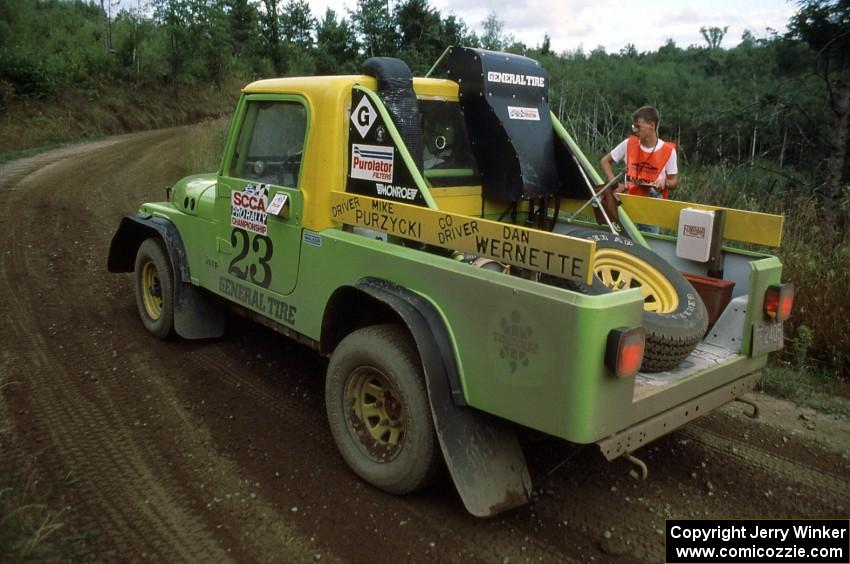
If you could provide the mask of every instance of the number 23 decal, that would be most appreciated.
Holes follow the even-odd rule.
[[[234,228],[231,233],[230,242],[234,249],[240,249],[236,257],[230,262],[228,272],[232,275],[243,280],[250,278],[251,282],[265,288],[269,287],[272,279],[272,271],[268,261],[273,257],[273,245],[271,239],[264,235],[254,234],[253,238],[244,230]],[[263,254],[257,258],[257,264],[249,264],[240,269],[240,264],[248,255],[250,250],[259,254],[262,247]],[[261,270],[263,277],[257,278]]]

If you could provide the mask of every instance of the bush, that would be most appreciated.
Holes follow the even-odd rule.
[[[9,49],[5,48],[0,51],[0,80],[13,84],[15,95],[42,97],[49,95],[53,92],[54,86],[51,73],[45,64],[34,54],[19,48],[13,48]]]

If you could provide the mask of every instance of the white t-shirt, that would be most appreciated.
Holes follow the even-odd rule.
[[[674,175],[678,174],[677,163],[677,154],[674,148],[664,168],[659,175],[659,180],[665,180],[670,175]],[[611,157],[614,162],[621,162],[627,157],[627,149],[628,137],[615,147],[610,153]],[[655,150],[660,150],[663,146],[664,142],[659,138],[654,149],[645,147],[641,143],[640,149],[645,152],[649,153]]]

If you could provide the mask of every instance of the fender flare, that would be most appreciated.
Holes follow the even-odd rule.
[[[216,338],[224,334],[226,317],[224,309],[219,306],[211,296],[192,283],[185,247],[177,227],[167,219],[139,213],[132,216],[124,216],[111,242],[107,263],[107,271],[115,273],[130,272],[134,271],[136,254],[141,243],[152,236],[158,236],[163,242],[171,262],[175,281],[174,296],[174,325],[176,333],[186,339]]]
[[[175,277],[179,274],[179,279],[182,283],[191,281],[185,248],[178,230],[172,222],[166,219],[145,214],[138,213],[131,216],[126,216],[122,219],[118,229],[112,239],[107,262],[108,271],[113,273],[130,272],[134,270],[135,259],[138,248],[144,240],[155,234],[159,235],[165,245],[173,266]]]
[[[492,516],[528,502],[532,487],[529,472],[513,426],[506,421],[465,405],[456,399],[463,399],[452,343],[448,330],[435,306],[424,297],[408,289],[388,281],[375,278],[363,278],[355,284],[356,288],[390,307],[403,321],[411,333],[416,344],[423,366],[434,426],[445,461],[456,488],[467,510],[474,515],[481,517]]]

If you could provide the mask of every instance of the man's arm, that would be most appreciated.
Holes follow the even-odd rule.
[[[677,176],[678,172],[677,153],[675,149],[672,152],[670,157],[665,165],[664,171],[666,176],[665,180],[658,181],[654,183],[659,190],[663,190],[666,188],[669,190],[674,190],[677,186]]]
[[[608,182],[614,178],[613,166],[612,168],[613,159],[610,153],[608,153],[601,159],[600,164]]]

